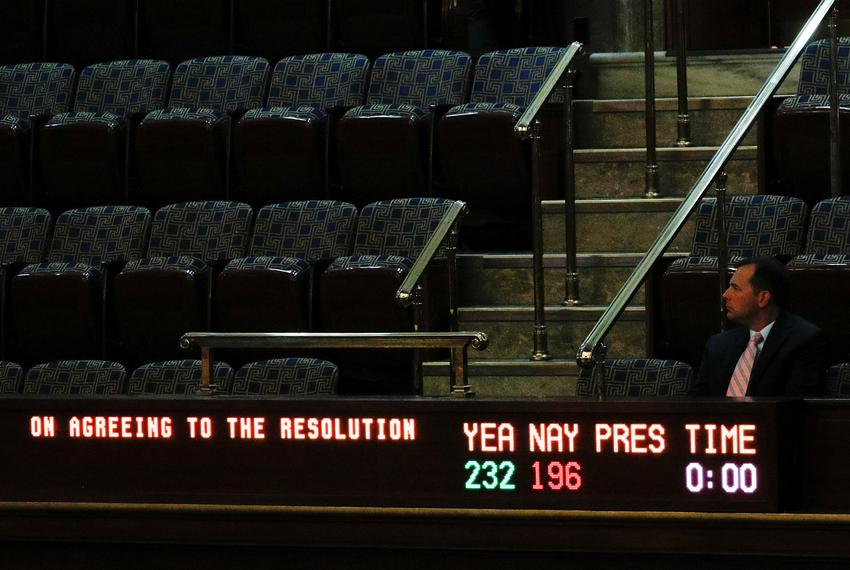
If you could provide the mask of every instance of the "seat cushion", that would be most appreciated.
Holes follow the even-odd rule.
[[[690,271],[703,271],[712,270],[717,271],[717,257],[711,256],[691,256],[675,260],[667,269],[665,273],[670,273]],[[730,256],[728,263],[729,267],[735,267],[745,258],[738,256]]]
[[[79,112],[69,112],[58,114],[52,117],[45,126],[52,127],[67,125],[86,124],[101,124],[111,128],[118,128],[123,125],[123,121],[118,115],[111,113]]]
[[[41,263],[27,265],[24,269],[19,272],[20,276],[32,275],[61,274],[71,274],[76,273],[89,278],[98,277],[101,273],[99,268],[86,263],[72,262],[45,262]]]
[[[21,130],[21,131],[29,129],[30,123],[28,119],[11,114],[6,114],[4,115],[0,115],[0,128],[4,128],[12,130]]]
[[[318,121],[324,119],[327,115],[325,112],[313,106],[305,105],[302,106],[270,107],[250,110],[245,113],[242,120],[269,119],[288,119],[306,121]]]
[[[805,254],[793,258],[786,266],[790,270],[810,267],[821,268],[850,268],[850,255],[842,254]]]
[[[175,108],[177,109],[159,110],[153,111],[145,116],[143,123],[147,123],[172,120],[190,120],[201,121],[208,124],[214,123],[225,115],[209,108]]]
[[[344,119],[359,117],[405,117],[411,119],[417,120],[425,118],[429,113],[428,111],[416,106],[408,104],[372,104],[353,108],[345,113]]]
[[[502,113],[511,115],[515,121],[519,119],[524,111],[524,107],[509,103],[476,102],[459,105],[451,108],[448,112],[446,116],[454,116],[463,114],[480,113]]]
[[[405,257],[388,255],[356,255],[358,256],[341,257],[334,260],[326,271],[331,272],[373,268],[380,269],[389,269],[394,270],[401,275],[405,274],[413,267],[413,260]]]
[[[197,258],[189,256],[177,256],[173,257],[159,257],[145,258],[129,262],[124,268],[122,272],[124,274],[141,271],[179,271],[194,275],[203,271],[207,268],[207,264],[203,261]]]
[[[264,270],[289,273],[296,278],[310,270],[310,265],[307,261],[299,258],[290,257],[254,256],[252,257],[239,258],[229,262],[225,267],[224,272],[236,271],[259,270]]]

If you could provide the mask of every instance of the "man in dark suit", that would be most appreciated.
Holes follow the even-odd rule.
[[[784,310],[788,296],[788,275],[783,265],[771,256],[745,260],[736,270],[723,297],[728,318],[744,326],[712,336],[707,342],[702,361],[692,392],[699,395],[739,397],[744,396],[818,396],[822,390],[826,366],[826,344],[821,330],[804,319]]]

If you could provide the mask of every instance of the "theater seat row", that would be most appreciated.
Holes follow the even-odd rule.
[[[824,329],[830,344],[830,363],[838,363],[850,360],[850,334],[846,325],[850,320],[850,308],[843,302],[830,303],[824,301],[850,289],[850,195],[827,199],[815,204],[809,216],[806,204],[799,198],[769,195],[732,197],[726,207],[728,266],[729,276],[743,259],[764,255],[776,256],[787,264],[792,292],[791,309]],[[720,330],[718,259],[718,219],[715,199],[706,199],[699,207],[695,216],[693,237],[690,256],[660,263],[648,291],[647,306],[653,325],[653,354],[687,362],[694,366],[699,364],[706,338]]]
[[[65,360],[38,364],[31,367],[26,374],[21,366],[14,362],[0,361],[0,397],[17,395],[106,397],[125,394],[135,396],[181,396],[201,394],[201,363],[197,360],[176,360],[148,363],[137,368],[128,376],[124,366],[116,362],[97,360]],[[337,391],[338,369],[335,364],[325,360],[310,358],[286,358],[251,362],[234,371],[229,365],[217,361],[213,373],[211,393],[218,395],[292,396],[334,395]]]
[[[431,51],[392,53],[376,59],[369,75],[369,62],[362,56],[347,54],[317,54],[287,58],[276,64],[266,91],[269,64],[261,58],[227,56],[185,61],[176,68],[168,96],[169,66],[163,62],[130,60],[95,65],[82,70],[75,101],[71,106],[72,68],[57,63],[0,68],[0,117],[0,201],[17,206],[30,200],[56,213],[72,207],[133,202],[153,208],[183,200],[238,198],[256,207],[274,201],[334,197],[359,205],[392,197],[430,195],[435,192],[471,202],[473,220],[496,220],[527,227],[530,213],[529,148],[513,134],[513,126],[563,51],[559,48],[527,48],[489,53],[480,57],[469,93],[470,57],[463,52]],[[557,144],[545,145],[547,170],[557,174]],[[34,87],[55,94],[37,101],[23,94]],[[545,196],[554,198],[557,175],[546,177]]]
[[[606,397],[623,398],[645,398],[650,397],[671,398],[688,396],[692,385],[694,373],[690,365],[681,361],[638,358],[625,358],[608,361],[604,365],[604,370],[594,376],[594,369],[582,369],[576,385],[576,395],[580,397],[596,397],[602,391]],[[850,363],[846,362],[831,367],[827,370],[826,381],[822,395],[827,398],[850,398]]]
[[[384,331],[447,330],[449,319],[448,285],[444,279],[448,259],[436,260],[422,281],[426,291],[423,312],[397,306],[394,294],[454,202],[431,198],[413,198],[374,203],[359,210],[350,204],[328,201],[295,202],[269,205],[259,210],[255,219],[248,204],[229,202],[191,202],[164,206],[151,217],[147,209],[134,206],[110,206],[71,210],[60,215],[50,236],[50,214],[43,210],[23,208],[0,208],[0,252],[3,256],[4,337],[6,352],[15,360],[26,363],[73,358],[108,358],[132,365],[182,356],[177,340],[187,331]]]

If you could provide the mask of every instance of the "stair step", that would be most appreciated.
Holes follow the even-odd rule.
[[[596,197],[613,198],[640,198],[645,193],[646,148],[629,148],[625,149],[579,149],[575,151],[576,197],[583,199]],[[685,147],[681,148],[657,148],[657,157],[659,168],[659,193],[666,197],[686,195],[717,150],[717,147]],[[758,171],[757,146],[740,146],[726,166],[729,192],[736,194],[756,194],[758,189]]]
[[[574,360],[563,359],[540,362],[533,362],[527,359],[483,360],[470,361],[467,370],[467,379],[477,397],[531,398],[558,397],[571,397],[575,395],[576,379],[579,373],[579,368]],[[423,383],[425,396],[447,396],[450,390],[449,362],[426,362],[423,366]]]
[[[646,141],[645,112],[645,99],[618,99],[614,100],[576,100],[575,105],[575,130],[576,148],[631,148],[645,146]],[[751,101],[752,97],[694,97],[687,100],[691,130],[691,146],[699,147],[720,145]],[[656,100],[657,125],[656,129],[658,144],[662,147],[674,147],[677,139],[678,100],[674,98],[662,98]],[[756,145],[755,128],[744,138],[743,145]]]
[[[753,96],[763,84],[782,56],[781,52],[763,53],[729,54],[688,57],[688,96],[701,97],[734,96]],[[645,97],[644,54],[640,52],[610,52],[590,54],[588,76],[595,76],[595,97],[601,99],[636,98]],[[655,88],[657,97],[673,97],[677,95],[675,57],[669,56],[664,52],[656,52],[655,57]],[[779,88],[779,94],[793,94],[796,90],[799,74],[799,63],[797,63]]]
[[[533,256],[529,253],[505,254],[466,254],[458,254],[459,285],[459,302],[460,306],[483,305],[527,305],[533,303]],[[592,305],[604,305],[609,303],[642,257],[640,253],[577,254],[577,267],[579,275],[579,292],[582,303]],[[544,255],[544,276],[545,286],[544,295],[547,302],[551,305],[563,300],[565,293],[565,253],[552,253]],[[643,304],[643,287],[632,302]]]
[[[577,251],[582,253],[601,252],[606,253],[644,251],[649,247],[681,202],[680,198],[626,198],[602,200],[576,200],[577,226]],[[545,252],[562,252],[567,249],[564,228],[564,200],[556,201],[546,201],[542,202]],[[692,222],[688,221],[671,246],[670,252],[685,252],[690,250],[693,229]]]
[[[469,353],[469,359],[492,360],[510,358],[527,358],[533,350],[533,306],[503,306],[499,307],[460,307],[458,314],[459,330],[474,330],[486,332],[490,340],[488,348],[484,351]],[[595,306],[566,307],[548,305],[544,310],[548,334],[549,353],[553,358],[574,359],[579,346],[603,312],[604,307]],[[628,307],[612,329],[607,339],[610,354],[615,354],[619,357],[640,356],[645,355],[646,336],[645,311],[644,307]]]

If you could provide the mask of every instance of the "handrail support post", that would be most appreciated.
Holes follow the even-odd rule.
[[[577,306],[582,304],[579,292],[579,278],[577,268],[577,243],[576,210],[575,205],[576,195],[574,151],[574,124],[573,93],[576,71],[571,66],[565,74],[563,111],[564,115],[564,139],[565,143],[564,156],[564,216],[566,260],[565,293],[563,305],[568,306]]]
[[[728,230],[725,217],[726,207],[727,173],[722,169],[715,178],[716,196],[716,220],[718,235],[718,280],[720,296],[719,298],[720,324],[721,331],[728,330],[728,320],[726,316],[725,306],[723,295],[728,286],[728,266],[729,262],[727,240]]]
[[[838,19],[839,11],[837,6],[831,10],[828,24],[830,47],[829,89],[830,93],[830,188],[832,197],[839,197],[842,193],[841,137],[840,126],[840,107],[838,81]]]
[[[455,347],[451,348],[450,379],[450,392],[452,396],[466,398],[475,396],[468,381],[467,372],[467,344],[462,348]]]
[[[686,0],[677,0],[676,18],[677,24],[677,31],[676,35],[677,45],[676,57],[678,106],[677,121],[677,147],[686,147],[691,146],[691,126],[688,105],[687,60],[687,37],[688,13]]]
[[[541,152],[541,123],[539,119],[535,119],[531,126],[530,134],[532,159],[532,220],[533,242],[533,287],[534,315],[533,338],[533,350],[530,358],[534,361],[542,361],[551,359],[548,349],[548,334],[545,323],[544,304],[543,241],[541,190],[540,186]]]
[[[214,365],[213,360],[213,349],[206,346],[201,346],[201,383],[199,388],[199,392],[204,395],[212,395],[212,373]]]
[[[653,31],[654,23],[652,4],[653,0],[644,0],[645,40],[645,108],[646,142],[645,198],[659,198],[659,177],[658,172],[659,168],[656,153],[657,148],[656,129],[655,84],[654,37]]]

